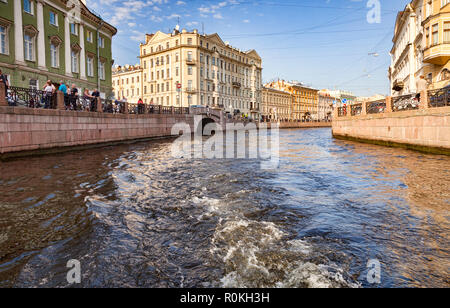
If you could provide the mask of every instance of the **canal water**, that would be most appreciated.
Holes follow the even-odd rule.
[[[450,287],[449,211],[450,207],[450,157],[429,155],[405,150],[349,142],[332,139],[330,128],[301,130],[284,130],[280,132],[281,161],[279,170],[261,170],[258,160],[191,160],[170,158],[171,140],[108,147],[56,155],[18,159],[0,163],[0,287],[66,287],[67,262],[72,259],[81,261],[82,287],[431,287]],[[380,262],[380,284],[370,284],[368,262]]]

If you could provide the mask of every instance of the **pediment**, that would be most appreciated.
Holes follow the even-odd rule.
[[[147,45],[148,45],[162,41],[170,37],[169,36],[169,35],[160,31],[157,31],[149,41],[148,39]]]

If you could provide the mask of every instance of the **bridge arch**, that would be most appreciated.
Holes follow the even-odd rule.
[[[198,134],[203,136],[207,136],[212,135],[208,133],[210,132],[206,132],[205,129],[208,124],[215,123],[220,126],[220,122],[217,120],[213,119],[213,117],[203,117],[201,121],[198,126],[197,131]],[[210,133],[214,134],[214,131]]]

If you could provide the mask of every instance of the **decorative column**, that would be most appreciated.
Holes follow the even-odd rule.
[[[64,93],[60,91],[57,91],[57,105],[56,109],[59,110],[65,110]]]
[[[14,27],[15,55],[15,59],[17,64],[25,64],[24,57],[24,37],[23,33],[22,12],[22,1],[20,0],[14,0]]]
[[[391,113],[393,112],[392,105],[392,97],[390,96],[388,97],[386,97],[386,108],[385,113]]]
[[[64,21],[64,27],[65,31],[64,40],[65,60],[65,71],[66,75],[71,76],[72,76],[71,69],[71,54],[70,33],[70,26],[69,17],[65,14]]]
[[[79,26],[79,40],[81,49],[80,54],[80,78],[86,80],[86,60],[85,45],[84,26],[85,25],[81,24]]]
[[[46,65],[46,60],[45,39],[44,17],[43,14],[43,4],[44,6],[43,0],[38,0],[37,3],[37,26],[38,30],[37,41],[38,63],[38,65],[39,69],[43,70],[47,70]]]
[[[367,101],[363,101],[362,104],[361,116],[362,115],[367,115],[367,106],[368,102]]]
[[[424,90],[420,92],[420,100],[419,109],[429,109],[429,104],[428,91],[426,90]],[[447,96],[445,96],[446,101],[447,100]]]

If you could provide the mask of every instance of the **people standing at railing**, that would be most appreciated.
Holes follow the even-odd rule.
[[[55,88],[52,84],[50,80],[45,83],[43,90],[43,98],[44,108],[47,109],[52,108],[51,103],[52,97],[55,90]]]
[[[8,95],[8,90],[9,84],[6,74],[5,76],[0,68],[0,82],[4,84],[5,88],[5,96],[7,99]]]
[[[89,93],[89,89],[87,88],[85,88],[83,95],[83,99],[85,102],[85,111],[93,111],[93,106],[92,102],[94,97]]]
[[[91,111],[95,112],[99,111],[97,109],[97,100],[98,100],[100,96],[100,91],[99,93],[98,89],[94,89],[94,90],[91,95],[92,95],[91,104]]]
[[[421,92],[424,91],[428,90],[430,83],[426,80],[424,75],[421,75],[419,80],[416,82],[416,86],[417,92],[416,98],[420,103],[421,96]]]
[[[62,80],[61,79],[60,84],[58,90],[64,94],[64,103],[67,110],[69,107],[68,90],[68,89],[64,81]]]
[[[138,101],[138,114],[144,114],[145,112],[145,106],[143,100],[140,98]]]
[[[79,97],[78,90],[75,84],[72,84],[72,86],[70,90],[69,98],[70,104],[73,110],[75,111],[78,109],[77,106],[77,102]]]

